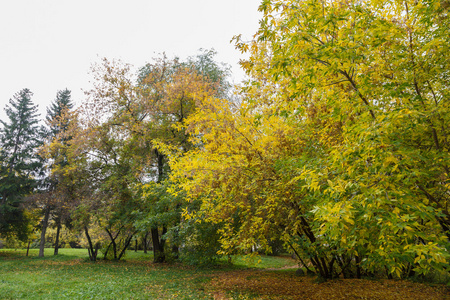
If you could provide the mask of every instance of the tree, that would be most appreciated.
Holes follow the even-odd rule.
[[[84,153],[86,159],[82,167],[88,175],[88,184],[91,195],[82,198],[76,214],[82,216],[77,227],[83,229],[88,239],[91,259],[95,261],[98,248],[102,247],[106,258],[121,259],[136,232],[133,225],[135,217],[132,212],[136,210],[136,199],[131,189],[143,178],[142,170],[148,170],[146,157],[147,153],[131,137],[129,129],[129,123],[123,115],[123,110],[128,111],[127,105],[134,105],[139,94],[130,79],[129,66],[114,62],[109,62],[105,59],[101,65],[95,66],[94,74],[96,78],[93,89],[88,93],[90,98],[81,108],[84,129],[78,133],[76,139],[84,141],[75,145],[78,153]],[[94,246],[88,232],[90,228],[100,228],[104,231],[106,239]]]
[[[68,220],[67,204],[73,196],[70,187],[64,185],[64,174],[59,171],[65,168],[68,163],[67,152],[66,154],[67,145],[71,137],[67,135],[70,119],[68,118],[69,112],[73,107],[71,100],[71,92],[67,89],[57,92],[56,98],[47,109],[47,114],[46,119],[48,127],[48,145],[44,151],[46,158],[49,159],[49,165],[50,173],[47,182],[47,192],[44,197],[44,219],[41,233],[40,250],[39,255],[44,256],[45,236],[47,227],[49,224],[50,215],[53,213],[57,229],[55,244],[54,256],[58,254],[59,236],[63,220]]]
[[[83,105],[86,133],[86,140],[81,146],[89,157],[88,162],[90,170],[97,170],[96,177],[98,184],[95,194],[105,206],[98,218],[107,232],[110,239],[110,248],[115,254],[115,241],[123,232],[126,245],[136,233],[134,229],[138,227],[144,236],[151,232],[155,262],[165,261],[165,235],[176,220],[167,216],[180,216],[180,203],[173,206],[161,190],[165,190],[164,181],[168,178],[169,168],[167,161],[171,151],[185,151],[193,147],[188,141],[186,133],[179,127],[189,115],[194,112],[199,101],[216,93],[226,72],[219,73],[220,68],[207,65],[213,53],[207,53],[200,69],[200,65],[179,62],[178,59],[169,60],[164,56],[141,68],[136,79],[131,75],[131,66],[115,61],[106,61],[94,67],[94,75],[96,79],[93,89],[88,93],[90,99]],[[209,72],[216,72],[216,82],[212,81],[205,75]],[[172,242],[172,250],[176,252],[178,248],[173,237]],[[150,204],[153,208],[147,213],[142,210]],[[143,197],[142,190],[148,195],[160,195],[157,197]],[[142,221],[138,216],[148,219]],[[114,257],[120,258],[120,254]]]
[[[174,160],[172,167],[174,174],[191,198],[206,195],[200,210],[215,222],[226,220],[227,225],[222,233],[223,252],[238,246],[244,249],[259,243],[271,232],[279,235],[303,259],[308,258],[313,269],[325,279],[340,275],[360,277],[382,271],[388,276],[408,276],[413,271],[421,273],[446,268],[449,258],[448,241],[449,215],[448,211],[449,111],[448,99],[449,61],[447,53],[449,34],[448,4],[444,1],[394,1],[387,4],[375,1],[358,2],[305,0],[301,1],[263,1],[260,8],[264,15],[254,41],[247,44],[236,38],[238,48],[250,54],[250,59],[241,63],[251,78],[241,92],[245,97],[241,106],[232,113],[220,101],[205,103],[202,109],[186,121],[187,128],[203,147]]]
[[[223,63],[219,63],[215,61],[215,57],[218,53],[213,49],[208,50],[206,49],[199,49],[199,53],[197,55],[188,57],[187,61],[182,63],[182,66],[196,70],[200,74],[204,76],[209,81],[215,84],[215,91],[214,96],[221,98],[226,98],[230,97],[231,85],[228,81],[228,78],[230,74],[230,67]]]
[[[27,223],[22,205],[24,197],[31,193],[37,185],[41,170],[42,162],[37,155],[37,149],[41,143],[41,129],[38,125],[38,121],[37,107],[33,103],[31,99],[33,93],[28,89],[23,89],[14,95],[5,109],[8,118],[8,122],[1,120],[0,139],[1,143],[0,152],[0,234],[5,235],[16,235],[20,240],[25,240],[27,235]]]
[[[171,237],[173,254],[177,258],[179,245],[186,244],[185,239],[189,238],[187,230],[185,236],[180,235],[181,209],[185,209],[187,204],[181,194],[169,196],[168,190],[175,189],[169,181],[163,182],[171,172],[168,163],[169,157],[183,153],[198,146],[189,141],[187,132],[183,127],[186,119],[201,108],[200,104],[206,99],[213,96],[228,97],[230,86],[227,80],[229,70],[226,65],[217,63],[214,59],[216,52],[212,50],[201,50],[200,54],[188,58],[187,62],[181,62],[177,59],[168,60],[164,57],[153,64],[148,64],[140,69],[140,85],[143,89],[146,96],[153,101],[155,117],[151,120],[155,129],[152,137],[158,164],[158,177],[156,183],[160,185],[144,184],[143,188],[148,196],[156,193],[159,197],[148,197],[149,202],[156,208],[151,210],[147,217],[147,223],[152,224],[151,229],[154,249],[159,249],[160,261],[165,260],[162,256],[164,243],[161,234]],[[171,229],[166,228],[170,223]],[[158,219],[160,223],[158,230]]]
[[[51,197],[52,201],[47,203],[55,207],[54,212],[61,221],[66,219],[66,226],[69,225],[74,231],[79,232],[85,235],[89,256],[91,261],[96,261],[99,248],[104,240],[104,235],[99,234],[97,218],[100,206],[99,199],[96,193],[100,188],[100,178],[96,169],[91,163],[86,145],[89,133],[87,129],[82,127],[78,110],[70,110],[66,108],[62,112],[60,117],[54,118],[50,124],[56,124],[53,128],[64,128],[55,136],[51,136],[41,150],[41,155],[51,161],[49,181],[53,183],[51,186],[53,190],[47,190],[47,201]]]
[[[167,152],[163,149],[169,149],[184,152],[192,147],[185,132],[180,129],[185,119],[197,109],[198,103],[202,99],[219,92],[219,87],[227,82],[221,82],[225,77],[225,72],[220,73],[220,68],[216,65],[211,63],[213,53],[209,53],[192,58],[187,63],[181,63],[176,59],[171,61],[164,58],[151,65],[147,65],[141,69],[141,87],[154,106],[153,111],[154,116],[151,120],[154,131],[147,136],[153,140],[158,172],[156,182],[162,184],[164,179],[168,177]],[[166,219],[160,210],[154,216],[161,216],[159,226],[154,217],[150,218],[152,225],[151,231],[156,260],[164,261],[164,242],[162,237],[167,231]],[[164,205],[160,206],[153,200],[155,207],[164,207]],[[214,76],[215,81],[210,80],[208,75]]]

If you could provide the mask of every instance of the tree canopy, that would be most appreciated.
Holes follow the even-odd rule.
[[[42,131],[38,124],[37,106],[33,104],[31,98],[33,94],[29,89],[23,89],[14,95],[5,109],[6,114],[9,120],[7,121],[0,120],[1,125],[0,134],[0,234],[8,236],[13,235],[20,239],[25,240],[28,232],[27,219],[22,204],[24,197],[30,194],[37,185],[40,174],[42,162],[37,153],[37,148],[42,142]]]
[[[242,42],[239,36],[235,38],[237,47],[251,56],[242,64],[250,78],[242,90],[242,105],[233,110],[225,101],[210,100],[203,104],[202,110],[185,122],[193,140],[202,145],[173,161],[174,176],[193,199],[200,196],[203,201],[201,210],[213,222],[227,220],[222,233],[223,252],[227,253],[236,247],[244,250],[254,245],[267,245],[267,240],[279,236],[302,258],[307,258],[317,273],[326,278],[337,276],[359,276],[372,273],[384,267],[389,276],[408,276],[412,271],[423,272],[448,267],[449,220],[449,142],[448,40],[449,36],[448,5],[444,2],[393,1],[389,2],[369,1],[356,2],[307,0],[303,1],[263,1],[259,9],[264,14],[259,31],[252,42]]]

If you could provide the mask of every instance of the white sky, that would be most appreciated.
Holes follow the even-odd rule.
[[[24,88],[28,88],[34,93],[33,102],[38,105],[43,118],[46,108],[55,97],[57,91],[67,88],[72,91],[72,98],[75,103],[80,103],[84,97],[82,89],[89,90],[91,77],[88,73],[91,65],[104,57],[111,59],[120,59],[137,67],[141,66],[164,51],[169,57],[178,56],[183,59],[189,56],[197,54],[199,48],[209,49],[214,48],[218,53],[216,60],[231,65],[235,83],[239,82],[244,76],[238,65],[239,59],[243,57],[230,41],[234,35],[242,34],[244,39],[250,39],[257,29],[260,14],[257,10],[260,0],[88,0],[0,0],[0,118],[5,118],[4,106],[14,94]]]

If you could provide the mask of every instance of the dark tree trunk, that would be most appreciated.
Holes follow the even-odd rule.
[[[144,235],[143,240],[143,246],[144,250],[143,248],[145,254],[147,254],[147,247],[148,249],[147,245],[148,243],[147,238],[150,232],[148,232]]]
[[[113,252],[114,256],[114,260],[119,260],[122,258],[130,244],[134,235],[135,235],[135,231],[126,237],[123,248],[118,250],[118,245],[119,247],[120,248],[121,242],[120,238],[118,244],[116,241],[120,233],[124,227],[122,226],[118,231],[114,237],[112,233],[108,228],[105,228],[106,232],[107,232],[109,237],[110,237],[111,242],[108,246],[107,252],[105,254],[105,260],[107,257],[107,253],[111,245],[112,245]]]
[[[48,222],[50,213],[50,207],[48,206],[47,205],[44,209],[44,218],[42,222],[42,227],[40,244],[39,253],[39,257],[44,257],[45,238],[46,232],[48,226]]]
[[[316,251],[315,255],[311,256],[310,260],[313,265],[318,272],[321,277],[325,279],[331,279],[332,277],[332,272],[330,272],[334,263],[334,260],[331,261],[330,265],[326,263],[325,257],[319,256]],[[316,243],[316,238],[313,231],[312,231],[306,218],[302,217],[301,218],[301,222],[303,234],[306,236],[310,242],[312,244]],[[299,233],[300,237],[302,234],[300,233]]]
[[[163,181],[164,177],[164,155],[162,154],[157,150],[155,150],[155,153],[157,157],[157,166],[158,174],[157,183],[161,183]]]
[[[344,278],[353,278],[354,276],[352,270],[348,267],[350,266],[352,261],[352,257],[344,254],[340,255],[342,256],[336,256],[336,261],[341,270],[341,271],[338,275],[342,274]]]
[[[125,253],[126,250],[130,244],[133,237],[135,233],[134,233],[130,235],[129,235],[125,242],[125,244],[121,252],[118,257],[118,260],[120,260]]]
[[[105,251],[103,259],[106,260],[107,260],[107,256],[111,245],[111,242],[107,247],[106,251]]]
[[[164,239],[160,238],[159,231],[157,225],[156,227],[151,228],[151,232],[153,245],[154,261],[156,263],[163,263],[165,260],[164,246],[165,242]],[[155,148],[155,153],[157,157],[157,168],[158,172],[157,183],[161,183],[164,178],[164,155]],[[163,231],[161,236],[163,236],[167,231],[166,227],[163,226]]]
[[[112,233],[106,228],[105,229],[109,236],[111,240],[111,244],[113,248],[112,248],[113,250],[114,260],[117,260],[117,246],[115,241],[120,232],[120,228],[119,230],[116,236],[117,237],[113,237]]]
[[[153,244],[154,262],[157,263],[163,263],[165,260],[164,246],[165,242],[164,239],[160,239],[158,228],[157,227],[151,229],[152,239]],[[163,229],[163,234],[165,234],[167,230],[164,226]]]
[[[29,239],[27,246],[27,249],[26,256],[30,255],[29,254],[29,250],[31,242]]]
[[[138,241],[136,238],[135,243],[135,252],[137,252],[138,248]]]
[[[88,241],[89,246],[88,247],[88,251],[90,260],[92,261],[96,261],[98,252],[99,245],[97,242],[95,249],[94,248],[92,242],[92,241],[89,235],[87,226],[84,227],[86,237]]]
[[[58,221],[57,228],[56,237],[55,242],[54,255],[58,255],[59,243],[59,239],[61,227],[61,223],[59,222]]]
[[[316,273],[314,272],[308,268],[307,264],[303,261],[301,257],[297,251],[292,245],[292,244],[289,243],[290,248],[293,250],[296,256],[299,260],[302,265],[306,268],[307,272],[312,273]]]

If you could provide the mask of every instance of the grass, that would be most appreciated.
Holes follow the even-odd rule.
[[[268,256],[264,255],[248,256],[244,256],[241,255],[237,256],[233,256],[232,263],[234,268],[240,268],[245,269],[249,268],[264,269],[276,269],[295,268],[298,264],[289,256]],[[224,257],[221,262],[224,263],[228,260]]]
[[[38,250],[31,250],[30,256],[26,257],[24,250],[0,250],[0,299],[332,299],[422,299],[449,299],[445,286],[434,287],[424,284],[401,281],[338,280],[321,284],[315,283],[312,277],[295,277],[295,261],[288,257],[273,257],[263,256],[251,258],[245,257],[233,257],[233,267],[223,263],[219,269],[200,269],[178,264],[153,264],[151,255],[140,252],[128,251],[124,261],[100,261],[93,263],[88,260],[87,249],[60,249],[59,256],[53,256],[52,249],[47,249],[45,258],[37,258]]]
[[[205,291],[204,285],[211,281],[211,270],[191,268],[178,264],[169,264],[157,265],[153,264],[151,255],[140,252],[128,251],[124,261],[113,262],[100,260],[94,263],[88,261],[87,249],[60,249],[60,255],[53,256],[52,249],[46,249],[44,258],[38,258],[38,249],[32,249],[27,258],[24,250],[0,250],[0,299],[7,299],[214,299],[213,293]],[[261,257],[261,267],[269,267],[284,266],[287,262],[286,258]],[[256,259],[248,259],[237,257],[235,268],[257,267]],[[224,271],[223,267],[220,272]]]
[[[43,258],[37,258],[37,251],[32,251],[30,257],[19,256],[22,251],[3,251],[0,255],[0,294],[2,299],[153,299],[209,299],[200,288],[202,274],[197,271],[170,265],[156,266],[151,263],[151,257],[142,253],[129,252],[126,261],[111,262],[107,261],[89,262],[86,251],[81,249],[60,249],[61,254],[57,256],[49,255]]]

